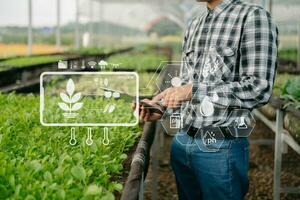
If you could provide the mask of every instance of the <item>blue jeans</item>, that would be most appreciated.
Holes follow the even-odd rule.
[[[248,176],[249,148],[248,138],[241,138],[227,139],[222,143],[221,147],[212,152],[207,152],[200,150],[206,148],[198,145],[204,145],[201,141],[201,139],[194,139],[187,135],[186,131],[181,131],[174,137],[171,148],[171,165],[176,177],[179,200],[243,200],[248,190],[249,183]],[[181,140],[178,140],[177,136],[179,136]]]

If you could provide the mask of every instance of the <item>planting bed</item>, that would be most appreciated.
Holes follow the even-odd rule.
[[[249,191],[246,197],[246,200],[269,200],[273,199],[273,178],[274,148],[270,146],[260,146],[252,144],[250,146],[250,168],[249,172],[250,182],[250,186]],[[158,180],[158,184],[157,188],[158,192],[158,199],[167,200],[178,200],[176,192],[176,182],[173,174],[172,169],[168,163],[169,159],[169,150],[172,137],[166,137],[164,146],[159,153],[161,159],[159,167]],[[300,157],[290,149],[289,154],[285,155],[283,160],[282,181],[282,185],[295,186],[300,186],[300,169],[299,167]],[[274,139],[274,133],[265,126],[262,122],[258,121],[253,133],[251,135],[250,139]],[[152,185],[153,172],[151,167],[146,181],[145,200],[151,200],[152,192]],[[281,200],[298,200],[300,196],[299,194],[291,194],[289,195],[282,195]]]
[[[127,54],[117,55],[113,56],[108,59],[108,62],[113,63],[119,64],[119,66],[120,66],[118,70],[125,70],[143,72],[148,71],[155,72],[156,70],[162,62],[165,62],[169,60],[167,56],[158,54],[136,53],[134,54]]]
[[[38,84],[40,74],[45,71],[57,71],[57,61],[62,60],[69,61],[69,68],[72,63],[76,63],[81,66],[83,62],[87,67],[87,63],[92,60],[94,61],[99,59],[103,59],[109,56],[114,54],[126,52],[132,50],[132,48],[121,49],[117,50],[110,49],[88,48],[84,48],[76,51],[74,50],[60,54],[26,57],[18,57],[2,60],[0,63],[0,91],[5,92],[10,92],[16,90],[21,91],[32,90],[31,88]],[[76,70],[82,70],[80,68]]]
[[[284,126],[293,136],[300,143],[300,78],[296,75],[283,74],[279,74],[276,78],[275,84],[275,88],[273,92],[273,97],[270,103],[259,109],[265,116],[271,120],[275,120],[276,116],[276,108],[283,107],[287,110],[284,120]]]
[[[66,56],[60,55],[52,55],[48,56],[44,55],[46,56],[37,56],[19,57],[2,61],[0,63],[0,70],[2,71],[7,70],[13,68],[18,68],[30,66],[40,64],[45,64],[49,63],[58,62],[59,60],[63,60],[67,58]]]
[[[279,58],[279,66],[278,71],[281,73],[289,73],[298,74],[300,73],[300,69],[298,67],[298,50],[296,49],[281,49],[278,54]]]
[[[112,199],[119,198],[129,169],[133,152],[141,135],[142,130],[140,126],[132,127],[115,127],[109,128],[109,134],[110,144],[107,146],[103,145],[103,128],[92,128],[94,142],[92,146],[87,146],[85,142],[87,138],[87,128],[76,128],[77,145],[71,147],[69,143],[70,137],[70,128],[42,127],[39,120],[39,96],[30,94],[26,95],[12,93],[10,94],[0,94],[0,106],[1,110],[0,121],[0,199]],[[157,89],[153,77],[158,75],[153,73],[140,73],[140,95],[145,96],[151,96]],[[84,103],[90,105],[101,104],[105,99],[86,98]],[[161,58],[157,56],[156,60],[151,58],[155,64],[160,63]],[[20,58],[22,62],[19,68],[27,68],[26,63]],[[122,111],[122,117],[128,119]],[[122,106],[122,102],[118,100],[118,104]],[[27,61],[28,65],[34,63]],[[8,60],[2,62],[13,62]],[[65,86],[65,81],[61,83]]]
[[[122,163],[127,157],[125,153],[135,144],[137,138],[140,134],[140,128],[136,127],[130,128],[110,128],[110,145],[105,147],[102,143],[103,136],[100,128],[94,128],[94,144],[90,147],[85,144],[86,134],[86,129],[80,128],[77,129],[77,136],[78,144],[73,147],[68,144],[70,128],[48,128],[40,126],[39,117],[39,98],[35,96],[31,95],[24,96],[12,94],[6,95],[1,94],[0,99],[1,112],[0,121],[1,125],[0,134],[0,194],[2,199],[8,198],[13,199],[78,199],[83,197],[89,199],[114,199],[113,193],[122,191],[122,174],[123,168]]]
[[[279,59],[282,60],[288,61],[296,63],[297,61],[297,49],[283,49],[279,51]]]

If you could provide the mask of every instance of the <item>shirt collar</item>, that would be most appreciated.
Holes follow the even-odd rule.
[[[218,4],[213,10],[211,10],[207,8],[207,13],[211,12],[210,11],[214,14],[220,14],[229,4],[234,2],[235,1],[237,0],[224,0]]]

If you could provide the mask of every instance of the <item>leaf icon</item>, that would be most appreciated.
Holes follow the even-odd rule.
[[[81,108],[83,105],[83,103],[76,103],[72,106],[71,110],[73,111],[77,111],[77,110],[81,109]]]
[[[115,109],[117,107],[114,105],[110,105],[108,109],[108,113],[112,113]]]
[[[72,79],[69,79],[67,83],[67,85],[66,90],[70,97],[71,96],[72,96],[74,92],[75,88],[75,87],[74,83]]]
[[[76,103],[78,100],[79,102],[79,100],[81,97],[81,93],[79,92],[80,93],[76,93],[72,98],[70,103]]]
[[[70,110],[69,106],[65,103],[58,103],[58,105],[61,109],[65,111],[69,111]]]
[[[76,111],[82,108],[83,104],[78,102],[79,101],[81,97],[81,93],[79,92],[75,94],[74,95],[75,89],[75,85],[72,79],[69,79],[66,86],[66,93],[60,93],[60,96],[63,102],[59,103],[58,104],[58,105],[60,108],[61,109],[68,112],[69,113],[64,113],[64,116],[67,118],[72,118],[76,117],[77,113],[72,113],[72,111]]]
[[[64,93],[60,93],[60,96],[62,100],[66,103],[71,103],[71,101],[69,97],[67,97],[69,96]]]

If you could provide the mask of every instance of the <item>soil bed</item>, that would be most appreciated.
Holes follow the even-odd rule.
[[[250,179],[250,187],[246,199],[249,200],[271,200],[273,196],[273,178],[274,156],[274,146],[265,146],[250,144],[250,169],[249,173]],[[163,200],[177,200],[176,189],[175,178],[172,172],[172,170],[169,164],[164,164],[169,158],[169,151],[163,157],[165,162],[160,162],[158,181],[158,199]],[[299,165],[300,161],[300,156],[296,154],[293,150],[289,149],[288,154],[283,154],[283,162],[281,179],[282,181],[282,186],[286,186],[293,187],[300,186],[300,169]],[[274,139],[274,133],[265,126],[262,122],[258,121],[255,129],[250,138],[251,139]],[[150,166],[148,177],[147,175],[146,184],[145,199],[150,200],[151,198],[151,179],[152,171]],[[281,194],[281,200],[296,200],[300,199],[300,194]],[[165,149],[169,148],[169,145],[165,145]],[[167,139],[171,141],[171,138]]]

